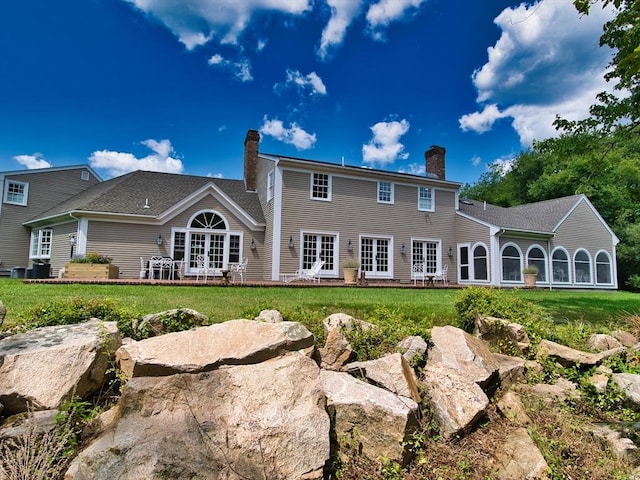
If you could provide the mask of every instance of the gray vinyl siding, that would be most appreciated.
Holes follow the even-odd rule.
[[[606,228],[585,202],[581,202],[558,228],[556,236],[552,241],[552,248],[559,246],[563,247],[573,255],[577,249],[583,248],[587,250],[592,257],[601,249],[613,254],[612,247],[612,237]]]
[[[0,261],[1,259],[0,269],[10,269],[17,266],[28,266],[30,262],[29,258],[30,242],[30,229],[26,228],[22,224],[83,190],[100,181],[85,168],[79,167],[78,168],[43,171],[27,172],[16,174],[9,174],[4,177],[4,182],[9,180],[28,184],[28,198],[26,206],[22,206],[2,203],[0,210]],[[83,171],[89,172],[89,180],[85,181],[80,178]],[[0,186],[1,190],[0,202],[4,202],[4,183]]]
[[[455,191],[434,189],[435,212],[418,211],[418,185],[399,184],[394,181],[394,204],[377,203],[377,178],[361,178],[332,175],[332,201],[310,200],[310,172],[284,170],[283,176],[282,237],[281,246],[281,272],[294,272],[300,265],[300,231],[320,231],[333,232],[339,234],[339,261],[349,256],[347,249],[348,239],[353,242],[355,256],[359,256],[359,240],[361,235],[387,237],[392,236],[390,255],[392,260],[393,278],[402,282],[409,282],[411,278],[411,239],[416,237],[442,240],[442,264],[450,262],[446,254],[448,247],[454,245],[454,213]],[[291,235],[296,247],[292,249],[286,245]],[[401,243],[405,243],[406,253],[402,256],[399,250]],[[448,269],[453,270],[454,266],[450,264]]]
[[[77,222],[75,221],[65,223],[52,226],[53,231],[52,242],[52,250],[50,262],[51,266],[51,275],[54,277],[58,276],[59,271],[71,259],[71,247],[69,241],[69,234],[75,234],[77,230]]]
[[[255,266],[261,265],[261,277],[265,279],[271,278],[271,274],[273,261],[272,255],[274,228],[274,199],[268,200],[267,193],[267,178],[270,171],[275,171],[275,162],[258,157],[257,191],[264,215],[266,225],[266,229],[263,236],[264,240],[257,244],[256,250],[251,252],[251,257]]]

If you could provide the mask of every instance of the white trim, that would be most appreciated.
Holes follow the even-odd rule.
[[[394,204],[395,192],[394,183],[390,181],[384,180],[378,180],[376,183],[377,188],[376,189],[376,197],[377,203],[384,204]],[[380,187],[381,183],[389,184],[390,188],[390,200],[388,201],[380,199],[380,194],[381,192]]]
[[[10,205],[24,206],[28,206],[29,183],[11,179],[6,179],[4,186],[3,193],[3,203]],[[11,184],[19,185],[23,187],[23,202],[10,201],[8,200],[9,188]]]
[[[329,270],[321,269],[318,275],[323,278],[338,278],[339,274],[339,263],[340,257],[339,252],[340,248],[340,235],[338,231],[315,230],[303,230],[301,229],[299,233],[299,268],[303,269],[304,245],[304,235],[325,236],[334,237],[333,258],[333,270]]]
[[[470,281],[477,284],[487,284],[491,282],[492,275],[491,274],[491,261],[490,250],[488,246],[482,241],[477,241],[471,245],[469,253]],[[477,279],[475,273],[475,261],[474,250],[479,246],[485,248],[487,259],[486,257],[487,279],[485,280]]]
[[[310,171],[309,174],[309,196],[310,200],[329,202],[333,201],[332,200],[332,175],[324,172]],[[320,197],[316,197],[313,195],[314,185],[314,177],[317,175],[323,175],[327,177],[327,198]]]
[[[363,263],[362,254],[362,239],[381,240],[388,240],[388,263],[389,269],[387,273],[371,272],[367,271],[365,275],[369,278],[394,278],[394,256],[395,252],[394,239],[394,235],[382,235],[362,233],[358,235],[358,247],[360,251],[361,270],[363,268],[362,263]]]
[[[571,256],[568,251],[564,247],[560,246],[556,246],[550,253],[551,264],[550,277],[550,282],[555,285],[568,285],[572,283],[572,276],[573,270]],[[561,251],[565,253],[567,261],[567,272],[568,278],[566,282],[562,281],[556,282],[553,278],[553,256],[556,251]]]
[[[409,246],[410,250],[409,254],[411,262],[411,265],[413,265],[413,243],[415,242],[424,243],[428,242],[432,243],[436,243],[436,272],[442,270],[443,266],[442,258],[443,254],[442,247],[443,243],[442,239],[422,237],[411,237]],[[412,267],[411,272],[411,279],[414,280],[413,269]]]
[[[436,197],[435,193],[435,189],[433,187],[421,186],[420,184],[417,188],[417,210],[421,212],[435,212]],[[422,197],[420,195],[421,189],[430,190],[431,194],[431,208],[420,208],[420,201]]]
[[[539,244],[534,243],[529,245],[526,251],[524,261],[525,266],[529,265],[529,253],[533,248],[537,248],[542,251],[543,255],[542,259],[545,266],[545,276],[546,280],[542,281],[539,279],[537,279],[537,283],[546,284],[550,283],[550,273],[548,266],[549,265],[548,260],[548,252],[546,248]]]
[[[593,259],[587,249],[580,247],[574,252],[572,260],[572,268],[574,276],[573,275],[575,285],[584,285],[582,286],[590,285],[594,285],[595,283],[593,268]],[[584,281],[579,282],[577,273],[576,264],[576,257],[580,252],[584,252],[587,256],[587,263],[589,270],[589,281],[584,282]],[[580,263],[585,263],[584,261]]]
[[[502,283],[513,284],[522,284],[524,281],[522,272],[523,268],[523,254],[522,250],[519,245],[513,242],[507,242],[500,248],[500,278]],[[514,247],[518,251],[519,255],[519,272],[518,270],[519,279],[507,279],[503,278],[504,271],[503,264],[503,258],[504,250],[509,247]]]
[[[272,236],[271,255],[272,259],[271,272],[271,280],[276,281],[280,279],[280,272],[281,252],[280,247],[282,235],[282,184],[283,170],[278,166],[275,167],[274,184],[274,197],[272,206],[273,210],[272,215]]]
[[[79,218],[76,219],[78,223],[77,227],[76,240],[76,255],[86,255],[87,251],[87,246],[88,228],[89,222],[87,218]]]
[[[613,261],[610,253],[603,249],[599,249],[593,257],[593,275],[594,285],[599,286],[613,286],[615,282],[614,272],[613,266],[614,262]],[[604,283],[598,282],[597,275],[597,268],[598,264],[597,262],[597,258],[602,252],[607,256],[609,263],[609,274],[612,280],[608,283]]]
[[[616,235],[611,229],[606,222],[595,208],[588,198],[584,194],[580,194],[580,197],[569,211],[559,221],[553,228],[554,233],[561,225],[573,212],[578,206],[581,202],[585,202],[587,205],[612,237],[615,246],[619,243],[619,239]]]

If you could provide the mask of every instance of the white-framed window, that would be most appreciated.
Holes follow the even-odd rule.
[[[425,211],[434,211],[433,204],[434,206],[433,199],[433,189],[428,187],[418,187],[418,210]]]
[[[86,181],[88,181],[90,177],[89,172],[85,170],[84,169],[81,173],[81,180]]]
[[[484,244],[480,243],[475,245],[472,250],[473,262],[472,278],[477,281],[488,281],[488,250]]]
[[[526,264],[534,266],[538,269],[537,281],[543,282],[547,282],[547,267],[546,256],[543,248],[538,245],[534,245],[529,248],[527,253],[527,257]]]
[[[326,174],[316,173],[311,174],[311,199],[320,200],[331,201],[331,183],[332,179],[330,175]]]
[[[522,254],[519,247],[515,244],[506,244],[503,248],[501,253],[502,267],[502,280],[510,282],[518,282],[522,281],[521,270],[522,272],[521,264]]]
[[[377,182],[377,199],[378,203],[382,203],[393,204],[394,202],[394,188],[392,182],[382,181]]]
[[[31,234],[31,240],[30,259],[51,259],[52,238],[53,230],[49,229],[43,229],[41,230],[33,231]]]
[[[552,270],[553,274],[552,278],[554,283],[569,283],[570,281],[569,257],[566,251],[562,247],[557,247],[552,254]]]
[[[267,201],[269,201],[273,198],[274,194],[274,170],[270,170],[267,175]]]
[[[576,283],[592,283],[591,276],[592,278],[591,269],[591,258],[588,252],[584,249],[580,249],[575,252],[574,258],[574,277]]]
[[[320,273],[327,275],[338,275],[338,235],[330,232],[302,232],[302,269],[310,269],[317,260],[324,260],[324,264]]]
[[[610,285],[613,284],[613,277],[611,268],[612,266],[611,258],[608,252],[604,251],[601,251],[597,253],[595,260],[596,282],[598,284],[606,284]]]
[[[11,180],[7,180],[5,184],[4,199],[3,198],[4,203],[18,205],[26,206],[28,197],[28,183],[20,182]]]
[[[441,240],[423,239],[412,239],[412,265],[419,264],[423,264],[424,266],[423,272],[426,274],[434,274],[442,268],[439,260],[441,256]]]
[[[470,266],[470,244],[458,244],[458,276],[460,281],[469,281],[471,277]]]
[[[360,241],[361,269],[366,272],[366,277],[392,278],[393,274],[393,268],[392,270],[393,261],[391,248],[392,244],[392,237],[387,237],[361,236]]]

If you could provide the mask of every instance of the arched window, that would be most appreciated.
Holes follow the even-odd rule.
[[[213,229],[219,229],[226,230],[227,226],[225,221],[219,214],[210,211],[206,211],[199,214],[193,218],[189,226],[192,228]]]
[[[506,245],[502,252],[502,279],[506,281],[521,281],[521,254],[518,248],[514,245]]]
[[[591,260],[589,255],[586,250],[578,250],[575,254],[574,259],[574,263],[575,279],[576,283],[591,283]]]
[[[611,262],[608,252],[602,251],[597,254],[596,259],[596,283],[601,284],[611,284],[612,282]]]
[[[557,249],[552,253],[553,282],[558,283],[569,283],[569,263],[568,256],[565,250],[561,249]]]
[[[543,249],[537,246],[532,246],[529,250],[527,254],[527,265],[531,265],[537,267],[538,271],[537,277],[537,281],[546,282],[547,280],[546,264],[545,255]]]
[[[473,252],[474,280],[488,280],[488,275],[487,250],[484,245],[478,245],[474,247]]]

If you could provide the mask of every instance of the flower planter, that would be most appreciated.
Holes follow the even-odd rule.
[[[67,263],[65,266],[65,271],[64,278],[89,279],[114,279],[119,278],[119,267],[111,264],[72,263]]]
[[[356,268],[344,268],[343,270],[344,280],[345,284],[356,284],[357,279],[357,275],[358,269]]]
[[[534,288],[536,285],[537,278],[537,274],[533,274],[525,273],[524,276],[524,283],[526,288]]]

